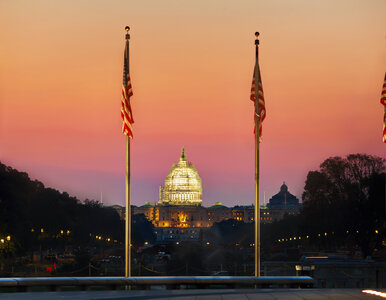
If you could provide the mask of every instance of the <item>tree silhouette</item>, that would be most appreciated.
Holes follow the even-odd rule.
[[[385,160],[379,157],[363,154],[351,154],[344,158],[334,157],[329,158],[322,163],[319,171],[312,171],[308,173],[303,196],[304,207],[302,212],[303,222],[303,227],[312,233],[323,232],[334,232],[335,240],[351,242],[360,246],[364,256],[370,255],[376,245],[380,243],[380,236],[385,233]]]

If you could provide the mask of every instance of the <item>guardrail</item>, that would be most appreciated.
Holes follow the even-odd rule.
[[[153,286],[158,285],[164,286],[168,289],[179,289],[183,286],[202,288],[207,288],[215,285],[230,288],[248,287],[261,288],[277,287],[294,288],[309,288],[313,286],[314,282],[313,278],[306,276],[265,276],[261,277],[245,276],[169,276],[165,277],[73,277],[40,277],[18,278],[0,278],[0,288],[13,288],[17,291],[30,291],[35,287],[44,287],[51,291],[60,291],[62,287],[76,287],[82,290],[88,290],[92,287],[103,286],[108,289],[119,289],[126,285],[137,289],[149,289]]]

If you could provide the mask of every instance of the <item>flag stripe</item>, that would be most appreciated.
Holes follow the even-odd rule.
[[[384,104],[382,105],[386,106],[386,72],[385,74],[385,78],[382,91],[381,98],[381,102],[380,100],[381,104]]]
[[[132,125],[134,122],[132,111],[131,109],[130,98],[133,94],[133,93],[129,71],[129,54],[128,50],[129,44],[127,39],[126,43],[124,59],[123,82],[122,89],[121,110],[122,126],[122,133],[133,139],[133,132]]]
[[[257,59],[256,57],[256,61],[255,70],[253,76],[251,91],[250,100],[256,102],[256,93],[255,76],[255,72],[257,71],[259,76],[258,77],[258,110],[256,113],[260,116],[259,133],[259,137],[261,142],[262,136],[262,123],[264,120],[266,116],[265,102],[262,84],[261,79],[260,69],[259,68]],[[256,130],[253,132],[256,133]]]

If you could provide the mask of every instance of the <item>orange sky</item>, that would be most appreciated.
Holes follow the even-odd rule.
[[[132,100],[135,121],[132,159],[133,203],[154,202],[158,196],[158,186],[162,184],[172,163],[178,159],[181,147],[185,145],[188,157],[195,165],[204,183],[204,206],[219,201],[228,204],[249,204],[253,202],[253,105],[249,98],[254,61],[254,31],[260,31],[260,62],[268,116],[263,125],[264,139],[261,145],[261,189],[269,199],[285,180],[291,191],[300,198],[308,170],[316,169],[326,157],[360,152],[384,156],[385,148],[381,140],[383,110],[379,101],[386,63],[385,1],[311,1],[307,0],[227,1],[186,0],[182,1],[9,1],[0,1],[0,160],[41,180],[48,185],[83,198],[99,198],[102,191],[105,203],[124,204],[124,138],[121,133],[120,102],[125,25],[131,26],[131,75],[134,93]]]

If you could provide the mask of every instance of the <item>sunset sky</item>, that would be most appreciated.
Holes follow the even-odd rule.
[[[386,0],[295,0],[276,0],[210,1],[206,0],[82,1],[31,1],[1,0],[0,8],[0,161],[21,171],[25,171],[48,186],[70,193],[82,200],[86,198],[99,200],[102,192],[104,204],[124,204],[125,139],[121,132],[120,109],[125,25],[131,26],[130,63],[133,90],[132,105],[135,122],[132,146],[132,202],[137,205],[158,200],[158,187],[162,185],[172,163],[178,160],[182,146],[186,147],[187,158],[195,165],[203,181],[203,206],[209,206],[220,200],[224,205],[251,204],[254,200],[254,160],[253,105],[249,98],[254,62],[254,31],[260,31],[260,63],[267,113],[263,126],[263,140],[261,144],[261,202],[265,191],[267,201],[286,182],[291,192],[300,198],[308,171],[317,169],[320,163],[328,157],[358,152],[384,156],[386,147],[382,142],[383,107],[380,103],[380,95],[386,67]]]

